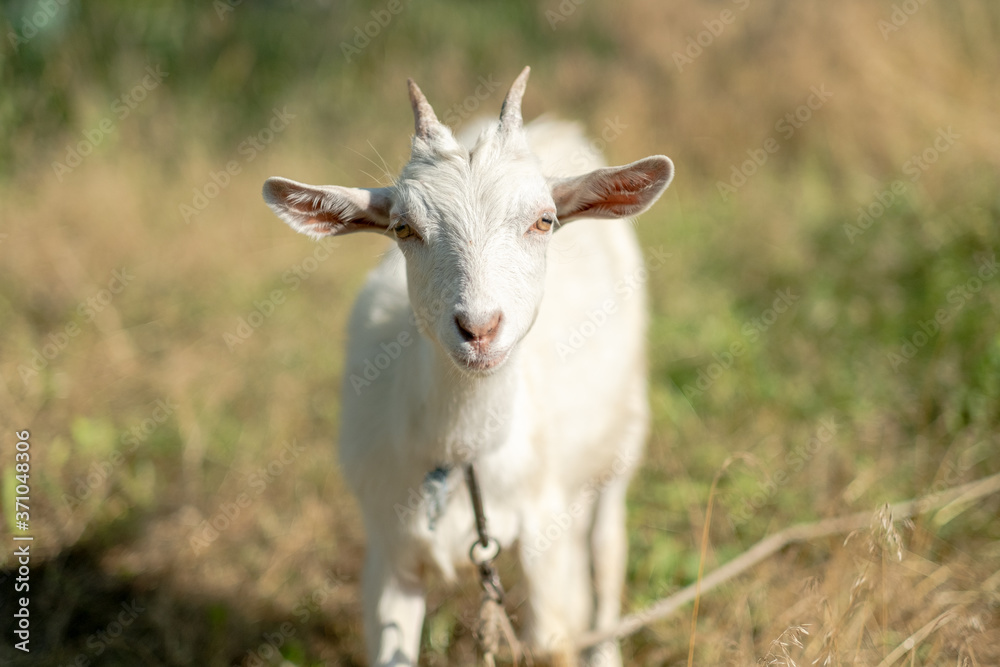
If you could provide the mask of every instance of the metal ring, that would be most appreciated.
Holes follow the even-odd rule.
[[[483,547],[478,539],[471,545],[469,552],[469,558],[476,566],[493,561],[501,553],[501,547],[497,539],[490,536],[487,546]],[[476,558],[475,554],[477,547],[479,547],[485,550],[490,548],[491,546],[495,547],[495,553],[491,556],[487,558],[479,559]]]

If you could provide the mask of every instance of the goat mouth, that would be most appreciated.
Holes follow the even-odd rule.
[[[487,355],[477,354],[472,355],[461,353],[452,356],[458,366],[463,370],[475,374],[487,375],[497,370],[507,359],[509,355],[509,350],[501,352]]]

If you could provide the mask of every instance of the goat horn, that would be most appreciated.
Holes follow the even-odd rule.
[[[433,109],[420,89],[412,78],[408,79],[409,95],[414,114],[415,132],[417,136],[423,139],[428,139],[433,132],[440,124]]]
[[[500,122],[502,127],[512,129],[521,127],[523,123],[521,111],[521,104],[530,72],[530,67],[526,66],[515,80],[512,85],[506,96],[501,109]]]

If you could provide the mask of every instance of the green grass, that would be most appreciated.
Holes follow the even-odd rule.
[[[48,31],[0,60],[0,207],[0,410],[5,428],[32,431],[33,614],[37,611],[37,664],[68,664],[79,655],[98,659],[89,643],[133,599],[149,609],[103,651],[100,664],[243,665],[289,622],[278,652],[295,665],[362,664],[358,575],[364,546],[358,514],[337,468],[335,448],[346,315],[365,274],[385,247],[383,239],[347,238],[296,282],[317,246],[281,226],[260,200],[260,184],[271,175],[370,187],[405,162],[412,124],[403,81],[412,74],[440,111],[462,101],[485,75],[503,82],[480,111],[496,113],[507,83],[526,62],[534,68],[524,108],[528,117],[544,111],[582,121],[593,135],[617,116],[628,126],[604,148],[615,164],[662,151],[678,165],[675,184],[637,226],[642,245],[671,255],[650,277],[650,375],[654,425],[645,463],[630,490],[627,610],[635,610],[695,580],[709,486],[727,457],[746,453],[721,479],[710,537],[709,568],[730,560],[764,536],[792,524],[876,507],[1000,472],[1000,277],[984,269],[1000,247],[998,96],[1000,15],[990,2],[928,3],[886,41],[875,27],[893,3],[841,2],[836,8],[756,2],[681,74],[670,57],[722,7],[711,2],[679,6],[636,0],[621,7],[586,2],[552,30],[545,14],[559,4],[412,2],[351,64],[339,47],[373,8],[359,4],[284,9],[242,5],[223,20],[201,5],[67,5]],[[704,599],[698,627],[697,664],[751,664],[789,627],[812,624],[799,665],[836,650],[835,664],[879,661],[947,605],[959,620],[925,639],[906,660],[919,665],[996,663],[1000,524],[995,496],[942,521],[929,516],[902,530],[905,562],[894,564],[878,534],[792,547]],[[475,650],[466,625],[477,596],[471,583],[460,593],[434,588],[424,640],[426,664],[463,664]],[[52,167],[156,61],[171,73],[78,167],[59,181]],[[726,201],[717,186],[821,82],[835,95]],[[689,620],[677,617],[643,630],[623,645],[628,664],[684,664]],[[243,161],[238,145],[284,105],[299,115],[254,161]],[[233,158],[241,172],[187,224],[179,209]],[[950,125],[961,137],[914,181],[906,165]],[[123,267],[136,277],[91,318],[84,309]],[[244,341],[226,337],[277,291],[272,310]],[[11,531],[14,470],[3,455],[4,535]],[[858,227],[858,208],[870,209],[898,180],[904,184],[865,230]],[[75,331],[35,373],[31,359],[70,328]],[[292,441],[303,451],[271,476],[265,470]],[[504,564],[513,606],[524,596],[515,567]],[[33,5],[13,3],[2,11],[14,29]],[[0,656],[12,664],[29,664],[2,644]]]

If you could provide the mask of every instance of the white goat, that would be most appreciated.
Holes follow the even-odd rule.
[[[416,665],[425,610],[424,579],[434,569],[450,581],[468,558],[476,536],[470,499],[459,468],[474,460],[491,533],[504,548],[517,541],[529,599],[528,638],[534,650],[574,664],[573,640],[588,630],[611,628],[618,621],[626,563],[625,494],[648,432],[643,261],[628,218],[653,204],[672,179],[673,165],[666,156],[653,156],[619,168],[603,168],[575,125],[548,120],[522,126],[521,102],[530,69],[525,68],[506,96],[499,120],[465,146],[437,118],[415,82],[408,84],[416,125],[410,160],[393,186],[371,189],[307,185],[280,178],[266,180],[263,199],[291,227],[314,238],[365,230],[393,236],[397,244],[370,276],[353,309],[344,382],[340,445],[343,471],[361,504],[368,541],[363,580],[365,634],[372,664]],[[600,652],[604,664],[621,664],[616,645],[609,643],[581,656],[589,662]]]

